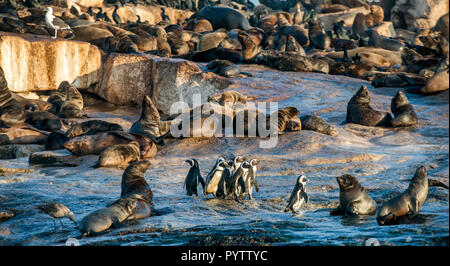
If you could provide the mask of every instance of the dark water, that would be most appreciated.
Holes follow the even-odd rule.
[[[254,97],[259,101],[278,101],[280,107],[296,106],[302,114],[318,114],[338,128],[339,134],[337,138],[305,130],[280,136],[275,149],[261,149],[257,138],[224,138],[169,140],[152,161],[153,166],[147,171],[146,178],[154,193],[154,205],[158,215],[129,223],[126,228],[114,229],[100,236],[80,239],[80,245],[340,245],[365,245],[367,240],[373,238],[381,245],[448,245],[449,225],[448,190],[432,187],[415,223],[380,227],[376,222],[375,215],[354,219],[330,216],[329,211],[338,204],[338,188],[335,177],[347,173],[356,176],[369,193],[379,204],[406,189],[409,180],[420,165],[426,165],[429,177],[448,184],[449,158],[448,92],[426,97],[413,94],[407,94],[420,119],[420,125],[414,129],[394,131],[390,129],[372,128],[342,123],[345,119],[346,103],[362,84],[368,85],[371,94],[372,106],[377,109],[390,111],[390,101],[398,89],[390,88],[373,88],[365,81],[339,76],[271,71],[259,66],[244,66],[245,70],[256,75],[248,79],[236,79],[232,88]],[[57,201],[69,207],[79,219],[117,199],[120,195],[121,169],[93,168],[97,156],[85,156],[82,165],[72,168],[54,168],[36,169],[34,173],[0,177],[0,209],[13,208],[19,212],[17,216],[0,224],[0,231],[9,230],[10,234],[0,234],[0,245],[64,245],[67,239],[81,235],[69,220],[64,220],[65,227],[55,230],[52,219],[36,211],[35,206],[48,201]],[[219,200],[208,197],[187,197],[182,185],[189,166],[183,161],[189,158],[198,158],[203,176],[208,173],[217,157],[222,154],[241,154],[262,160],[257,175],[261,191],[254,194],[254,200],[239,204],[233,201]],[[304,174],[311,180],[307,186],[310,201],[296,217],[283,212],[298,174]],[[88,107],[89,116],[106,118],[121,122],[127,129],[139,114],[138,110],[117,110],[104,113]],[[0,160],[0,167],[28,168],[28,158],[13,160]]]

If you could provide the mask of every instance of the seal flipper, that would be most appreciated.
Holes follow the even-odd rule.
[[[344,212],[341,207],[341,206],[336,207],[338,208],[333,209],[330,213],[330,215],[335,216],[339,215],[343,215],[344,213]]]
[[[113,227],[116,228],[116,229],[125,227],[125,225],[119,221],[117,217],[112,217]]]
[[[349,217],[353,217],[358,216],[358,212],[354,205],[351,205],[350,207],[345,210],[345,216]]]

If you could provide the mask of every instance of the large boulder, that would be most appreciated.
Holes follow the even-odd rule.
[[[66,80],[72,83],[78,88],[87,88],[93,84],[98,82],[100,75],[99,71],[101,67],[101,50],[95,46],[85,42],[79,42],[61,39],[54,40],[49,38],[41,39],[32,35],[24,34],[20,35],[0,32],[0,65],[3,69],[8,83],[9,89],[13,92],[24,92],[44,90],[56,90],[61,82]]]
[[[345,26],[350,27],[352,26],[355,18],[358,13],[363,13],[365,16],[371,12],[365,8],[361,6],[361,7],[352,8],[348,10],[338,12],[318,14],[317,17],[318,21],[323,23],[325,30],[329,30],[333,29],[333,25],[337,22],[343,20]]]
[[[395,5],[391,11],[391,20],[396,28],[401,28],[416,31],[414,30],[421,29],[428,29],[434,26],[440,17],[445,14],[449,12],[449,1],[445,0],[397,0]]]
[[[156,58],[153,64],[153,82],[152,91],[150,95],[154,100],[156,105],[159,110],[166,114],[170,114],[170,108],[172,104],[181,101],[186,102],[191,108],[193,105],[193,98],[194,94],[200,94],[202,103],[207,102],[207,97],[227,87],[231,82],[227,79],[210,72],[204,73],[195,62],[178,59]]]

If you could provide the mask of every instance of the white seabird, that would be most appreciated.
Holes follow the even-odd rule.
[[[51,7],[47,7],[46,9],[45,20],[47,26],[55,30],[55,36],[51,38],[55,39],[57,36],[57,30],[62,30],[66,29],[72,31],[70,27],[62,20],[56,17],[52,14],[53,10]]]

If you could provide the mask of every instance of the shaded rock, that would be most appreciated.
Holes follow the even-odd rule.
[[[8,145],[1,145],[0,148],[0,159],[15,159],[29,156],[30,154],[39,151],[41,151],[45,148],[41,145],[31,145],[12,144]]]
[[[29,164],[31,164],[38,165],[42,167],[57,167],[70,166],[72,167],[80,165],[83,159],[72,155],[62,155],[64,154],[49,151],[45,151],[43,152],[37,152],[30,155],[29,160]]]
[[[322,22],[324,25],[325,30],[330,30],[332,29],[334,24],[339,21],[344,21],[344,25],[350,27],[352,26],[355,18],[358,13],[362,13],[366,15],[370,13],[370,11],[363,7],[357,7],[355,8],[351,8],[347,10],[339,12],[332,13],[318,14],[317,17],[318,21]]]
[[[418,28],[423,29],[428,29],[434,26],[440,17],[448,12],[449,8],[449,1],[429,0],[401,0],[396,2],[395,6],[391,10],[391,20],[396,28],[402,28],[411,30],[416,31]]]

